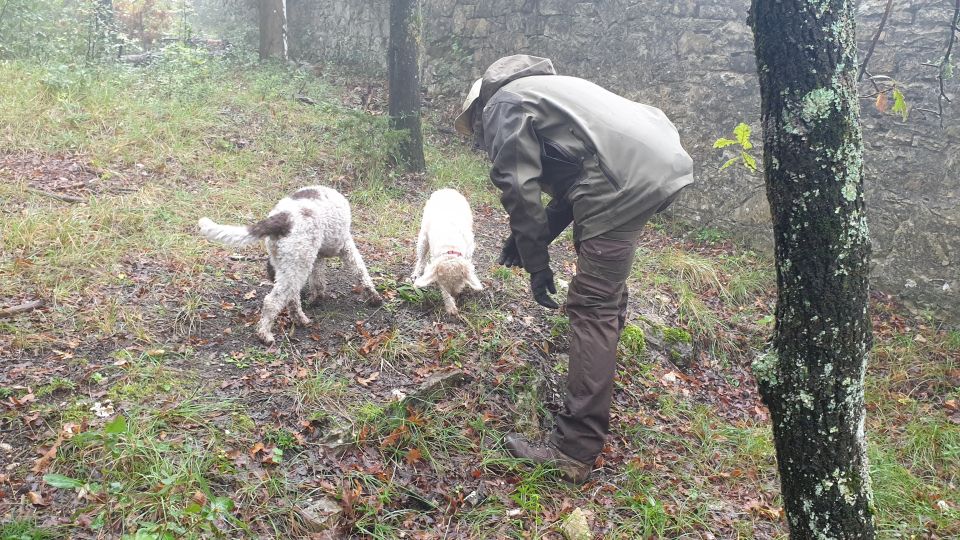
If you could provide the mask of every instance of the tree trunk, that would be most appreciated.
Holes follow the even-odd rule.
[[[784,503],[792,539],[869,539],[874,537],[869,470],[866,453],[864,391],[866,357],[873,341],[868,309],[868,277],[870,248],[863,194],[863,147],[856,82],[857,70],[854,5],[851,0],[777,0],[753,0],[749,19],[754,32],[761,92],[765,179],[774,227],[778,293],[773,350],[758,359],[753,366],[764,402],[770,408]]]
[[[425,167],[421,121],[420,68],[419,58],[422,24],[419,0],[391,0],[389,58],[389,104],[390,124],[392,129],[408,131],[409,137],[403,141],[399,150],[398,160],[402,162],[408,172],[423,172]]]
[[[93,10],[91,14],[90,27],[88,34],[86,56],[87,60],[94,60],[101,57],[107,50],[115,44],[115,34],[114,9],[112,0],[97,0],[93,5]]]
[[[260,42],[259,53],[261,61],[271,58],[287,59],[288,55],[287,30],[287,9],[286,0],[259,0],[259,30]]]

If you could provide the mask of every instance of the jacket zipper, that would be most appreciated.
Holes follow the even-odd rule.
[[[583,138],[579,137],[573,128],[570,129],[571,134],[580,141],[595,158],[601,171],[608,182],[616,191],[620,191],[622,187],[615,175],[610,171],[601,159],[595,147]]]
[[[622,189],[620,184],[616,178],[609,169],[608,169],[600,158],[598,154],[595,154],[595,157],[600,168],[609,183],[618,191]]]

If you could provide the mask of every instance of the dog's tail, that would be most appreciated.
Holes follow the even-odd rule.
[[[222,225],[214,222],[206,217],[202,218],[198,221],[198,226],[202,235],[210,240],[233,246],[245,246],[256,242],[265,237],[278,238],[289,234],[292,225],[289,214],[285,212],[279,212],[255,224],[248,226]]]

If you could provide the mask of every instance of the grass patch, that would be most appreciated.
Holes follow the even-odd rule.
[[[215,533],[221,527],[237,531],[243,527],[233,514],[234,504],[230,488],[220,476],[232,467],[218,451],[218,431],[206,420],[212,415],[226,411],[220,403],[186,400],[169,409],[160,411],[136,408],[126,415],[118,415],[101,428],[77,434],[62,445],[51,470],[57,475],[46,483],[86,492],[89,503],[88,510],[103,527],[134,533],[171,534],[177,536]]]

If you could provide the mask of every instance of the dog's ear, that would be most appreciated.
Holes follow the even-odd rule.
[[[427,266],[422,275],[414,282],[414,287],[421,288],[429,286],[437,280],[437,263],[429,263]]]
[[[476,274],[475,269],[471,263],[467,277],[467,285],[477,292],[483,290],[483,286]]]

